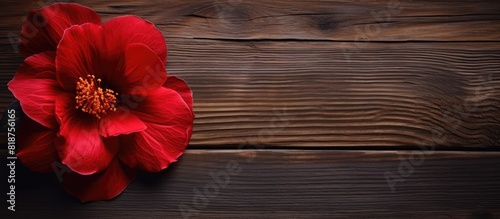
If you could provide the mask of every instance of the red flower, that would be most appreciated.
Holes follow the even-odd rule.
[[[172,76],[168,76],[164,67],[167,51],[162,33],[152,24],[135,16],[116,17],[101,25],[99,16],[91,9],[75,4],[64,4],[58,3],[30,13],[22,28],[20,47],[22,54],[27,57],[8,86],[21,105],[28,118],[23,120],[19,135],[22,140],[19,144],[18,156],[25,165],[36,171],[43,172],[53,171],[55,162],[61,162],[73,171],[63,176],[62,185],[68,192],[83,201],[110,200],[120,194],[135,177],[135,169],[157,172],[163,170],[183,153],[191,136],[194,115],[192,111],[192,92],[184,81]]]

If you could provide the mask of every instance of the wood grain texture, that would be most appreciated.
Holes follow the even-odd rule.
[[[325,0],[300,1],[278,0],[272,2],[264,0],[245,1],[241,0],[188,0],[184,1],[172,0],[127,0],[121,1],[75,0],[74,2],[86,5],[101,13],[104,20],[123,14],[135,14],[150,20],[170,37],[193,38],[260,39],[328,40],[343,41],[365,40],[372,41],[410,41],[414,40],[433,41],[500,41],[500,18],[498,1],[490,0],[478,2],[473,0],[463,1],[456,0],[437,2],[429,0],[412,1],[408,0],[385,0],[363,1]],[[5,1],[3,7],[6,13],[2,17],[6,24],[20,23],[19,15],[24,15],[29,8],[36,8],[44,5],[43,1]]]
[[[179,205],[198,210],[192,218],[329,218],[360,217],[381,218],[497,218],[500,214],[500,171],[500,152],[433,152],[413,151],[405,152],[383,151],[327,151],[272,150],[260,151],[249,150],[243,151],[225,150],[190,150],[180,161],[165,172],[153,176],[144,174],[117,198],[110,202],[100,202],[81,205],[78,201],[62,191],[55,179],[52,183],[46,176],[35,175],[20,169],[17,181],[18,193],[16,198],[17,210],[15,214],[8,214],[19,218],[47,217],[58,218],[181,218]],[[193,205],[193,199],[198,199],[195,190],[203,192],[206,185],[215,185],[210,173],[218,174],[222,172],[233,173],[228,181],[220,180],[218,192],[208,193],[213,195],[198,206]],[[414,164],[412,174],[404,166],[401,177],[405,180],[396,184],[392,193],[384,175],[389,172],[398,176],[398,168],[405,162]],[[228,171],[227,164],[237,165],[239,171]],[[422,161],[419,157],[418,153],[424,154]]]
[[[167,67],[170,73],[182,76],[193,87],[197,117],[192,144],[237,144],[246,139],[249,144],[307,146],[385,146],[418,145],[430,143],[448,146],[459,146],[484,147],[500,145],[500,50],[487,50],[489,44],[474,45],[483,49],[468,49],[456,44],[451,45],[421,44],[417,43],[379,44],[365,47],[361,50],[354,50],[345,57],[347,49],[355,48],[354,44],[346,44],[303,42],[251,42],[244,44],[237,42],[218,42],[212,46],[212,41],[199,41],[180,43],[171,43],[171,55]],[[433,133],[440,133],[444,138],[433,138]]]
[[[240,1],[147,1],[143,4],[133,0],[114,3],[98,1],[76,1],[97,10],[105,20],[124,14],[134,14],[150,20],[165,34],[169,47],[168,71],[187,80],[194,92],[196,120],[191,144],[196,147],[249,144],[277,146],[398,146],[434,144],[446,146],[490,147],[500,145],[500,50],[497,42],[474,42],[479,41],[496,41],[500,32],[498,17],[499,4],[495,1],[430,3],[425,1],[401,1],[403,9],[391,19],[377,35],[364,40],[356,39],[356,34],[349,30],[379,22],[369,12],[383,10],[388,1],[353,2],[325,1],[307,3],[295,1]],[[0,56],[0,107],[2,111],[14,99],[5,85],[12,77],[22,58],[12,50],[9,39],[4,37],[0,46],[3,52]],[[5,5],[6,12],[2,17],[1,36],[6,36],[19,30],[23,16],[29,8],[39,7],[33,2],[14,2]],[[447,41],[445,42],[428,42],[390,43],[386,41]],[[448,41],[472,41],[461,43]]]
[[[169,40],[169,60],[167,66],[169,74],[180,76],[189,83],[194,93],[196,121],[191,145],[195,146],[252,144],[276,146],[396,146],[433,144],[447,146],[491,147],[500,145],[500,50],[497,43],[466,44],[420,43],[377,43],[358,48],[355,43],[287,42],[263,42],[259,41],[243,43],[228,41],[198,40]],[[13,98],[1,98],[2,107],[8,105]],[[4,85],[11,78],[5,77],[0,79]]]
[[[190,147],[202,150],[190,150],[176,163],[160,174],[143,174],[114,201],[82,204],[61,189],[53,176],[34,174],[21,165],[17,165],[16,214],[1,215],[8,218],[182,218],[179,207],[195,210],[192,218],[360,218],[498,218],[500,214],[500,152],[474,152],[474,150],[498,150],[500,141],[500,2],[493,0],[485,1],[375,0],[371,1],[315,0],[310,1],[170,0],[124,0],[118,1],[76,0],[98,12],[105,21],[120,15],[131,14],[150,20],[164,35],[169,47],[168,73],[184,78],[194,91],[196,121]],[[46,5],[45,1],[23,1],[7,0],[0,3],[0,112],[14,99],[6,87],[22,60],[12,45],[17,39],[23,19],[28,10]],[[218,194],[205,200],[199,200],[196,194],[214,183],[211,173],[227,172],[228,165],[237,163],[242,172],[233,173],[225,188],[219,188]],[[426,152],[418,146],[441,146],[447,150],[471,150],[466,152],[440,151]],[[285,150],[291,148],[309,149],[312,145],[316,149],[328,148],[337,150]],[[385,176],[397,181],[392,192]],[[378,151],[376,145],[403,151]],[[339,148],[363,147],[368,150],[339,150]],[[229,147],[233,150],[204,150]],[[6,142],[5,136],[0,135],[1,144]],[[200,205],[194,205],[193,200],[201,201]],[[234,150],[242,146],[248,150]]]

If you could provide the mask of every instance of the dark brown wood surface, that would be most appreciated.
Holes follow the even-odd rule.
[[[150,20],[165,34],[169,49],[168,72],[186,79],[194,91],[196,120],[191,145],[199,147],[210,147],[214,145],[239,145],[244,138],[248,143],[278,146],[398,146],[419,145],[432,138],[433,130],[447,135],[447,140],[435,144],[447,146],[492,147],[500,143],[500,55],[499,51],[500,31],[500,5],[495,1],[452,1],[437,3],[421,1],[378,1],[345,3],[340,1],[301,2],[297,1],[163,1],[109,3],[100,1],[79,1],[100,13],[104,20],[124,14],[134,14]],[[29,8],[36,8],[39,3],[28,1],[24,3],[14,2],[3,6],[1,33],[2,38],[0,110],[4,108],[14,99],[5,87],[22,59],[13,49],[10,43],[19,32],[23,17]],[[286,120],[287,127],[262,140],[258,134],[277,116],[277,111],[280,120]]]
[[[144,175],[134,182],[129,188],[113,201],[83,204],[70,197],[48,177],[39,175],[19,178],[18,208],[16,214],[26,217],[83,218],[123,218],[132,216],[139,218],[181,218],[183,212],[194,218],[233,218],[237,217],[244,218],[307,218],[356,217],[383,218],[497,218],[500,212],[500,191],[499,152],[443,152],[421,151],[406,152],[388,151],[347,151],[259,150],[236,151],[232,150],[191,150],[176,164],[163,173],[154,175]],[[392,192],[385,175],[396,177]],[[216,181],[211,175],[225,175],[231,176],[227,180],[223,177]],[[408,163],[410,168],[397,170]]]
[[[192,202],[194,188],[203,188],[210,180],[209,172],[221,170],[230,160],[240,162],[242,169],[225,188],[194,216],[203,217],[347,217],[362,216],[374,218],[498,218],[500,206],[500,156],[499,152],[500,140],[500,1],[432,1],[374,0],[370,1],[212,0],[130,0],[116,1],[80,0],[75,2],[91,7],[101,15],[104,21],[123,14],[134,14],[151,21],[163,32],[169,48],[166,68],[170,74],[180,76],[188,82],[194,93],[195,126],[188,152],[178,164],[161,174],[142,176],[114,201],[82,205],[60,190],[50,176],[40,176],[25,170],[20,172],[24,187],[19,189],[19,216],[112,217],[142,216],[163,217],[180,217],[179,204]],[[14,50],[11,42],[17,40],[22,21],[28,10],[46,5],[46,1],[8,1],[0,2],[0,112],[14,99],[5,85],[13,76],[23,58]],[[422,151],[422,145],[442,151],[427,154],[421,165],[412,165],[414,172],[397,185],[393,193],[384,178],[386,171],[397,173],[399,166],[411,161],[408,155]],[[260,149],[252,162],[245,161],[253,152],[252,148]]]

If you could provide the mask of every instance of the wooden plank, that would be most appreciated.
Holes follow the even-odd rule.
[[[214,145],[237,146],[241,144],[258,144],[274,146],[395,146],[431,144],[450,146],[487,147],[499,145],[499,47],[497,42],[485,43],[472,42],[460,43],[374,43],[380,41],[416,41],[420,40],[473,41],[489,41],[498,39],[498,1],[451,1],[436,3],[421,1],[400,1],[405,9],[392,18],[379,34],[366,40],[358,40],[352,28],[378,23],[369,12],[385,9],[389,1],[354,2],[326,1],[308,3],[281,1],[150,1],[140,2],[131,0],[114,3],[89,0],[77,2],[91,7],[100,12],[104,20],[124,14],[134,14],[152,20],[164,34],[169,45],[168,73],[186,78],[194,90],[196,120],[192,143],[196,148]],[[23,59],[12,50],[9,36],[19,31],[23,16],[28,9],[43,6],[43,1],[2,1],[1,6],[5,9],[0,26],[0,94],[0,108],[1,112],[14,99],[5,86]],[[437,139],[432,134],[441,133]],[[343,42],[325,42],[331,40]]]
[[[88,6],[102,14],[105,20],[122,14],[134,14],[149,19],[170,37],[195,38],[258,39],[332,40],[339,41],[407,41],[412,40],[435,41],[500,41],[500,13],[500,3],[495,0],[477,2],[473,0],[463,1],[456,0],[439,2],[419,0],[385,0],[363,1],[322,0],[300,1],[278,0],[274,1],[258,0],[249,1],[237,0],[188,0],[184,1],[170,0],[128,0],[116,2],[93,0],[76,0],[75,2]],[[46,5],[45,1],[10,1],[2,1],[2,7],[5,12],[2,17],[4,21],[1,29],[20,30],[20,18],[30,9]]]
[[[384,43],[368,44],[360,46],[356,43],[297,42],[277,42],[257,41],[244,43],[229,41],[205,40],[173,40],[169,41],[169,56],[167,67],[169,74],[181,76],[190,84],[194,92],[196,117],[193,137],[191,142],[193,146],[256,144],[275,146],[397,146],[433,144],[447,146],[488,147],[500,145],[500,46],[496,43]],[[5,85],[14,72],[4,72],[13,66],[10,56],[0,56],[3,61],[0,83]],[[0,102],[1,110],[13,100],[4,87]]]
[[[355,44],[287,42],[252,42],[244,44],[238,42],[185,41],[170,43],[170,57],[167,66],[170,73],[182,76],[193,88],[195,99],[196,125],[191,144],[196,145],[216,144],[237,145],[243,141],[250,144],[299,146],[387,146],[420,145],[430,143],[448,146],[486,147],[500,145],[500,49],[491,49],[490,44],[476,45],[476,49],[463,49],[458,44],[421,44],[417,43],[379,44],[364,47],[358,50]],[[433,133],[443,137],[435,137]]]
[[[178,218],[182,216],[178,206],[195,210],[191,216],[195,218],[251,218],[255,217],[274,218],[328,218],[334,217],[407,218],[495,218],[500,215],[500,171],[500,152],[470,152],[406,151],[402,152],[386,151],[320,151],[274,150],[258,151],[190,150],[173,166],[163,173],[154,175],[143,175],[129,186],[119,197],[110,202],[91,203],[83,205],[62,191],[50,177],[33,174],[18,166],[16,185],[16,213],[7,215],[16,218],[50,217],[93,218]],[[385,177],[386,173],[404,180],[395,184],[393,193]],[[219,184],[211,177],[210,173],[217,174],[232,173],[227,181],[221,179]],[[204,188],[216,185],[218,189],[210,190],[205,200],[194,190],[204,192]],[[234,171],[228,171],[227,165],[235,166]],[[397,169],[402,168],[401,175]]]

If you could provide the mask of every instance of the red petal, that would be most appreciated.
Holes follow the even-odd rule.
[[[73,26],[67,29],[63,37],[58,46],[56,60],[56,69],[57,79],[59,83],[66,91],[75,92],[76,88],[76,83],[79,77],[86,78],[87,75],[94,75],[98,78],[102,78],[102,74],[105,72],[102,66],[104,66],[101,59],[102,57],[100,52],[103,48],[104,44],[102,34],[102,27],[91,23],[78,26]]]
[[[75,109],[75,104],[74,95],[68,94],[62,94],[57,97],[56,104],[56,113],[61,125],[58,135],[63,137],[61,141],[56,142],[57,149],[63,163],[79,174],[85,175],[89,175],[106,169],[114,157],[118,149],[118,142],[111,139],[102,139],[99,133],[97,119],[90,115]]]
[[[123,16],[114,18],[103,24],[106,38],[111,43],[107,44],[107,51],[111,51],[114,52],[114,56],[120,56],[128,45],[134,43],[140,43],[144,44],[157,54],[163,64],[166,63],[167,51],[165,39],[160,31],[151,23],[138,17],[128,15],[130,16]]]
[[[136,171],[120,163],[119,159],[115,159],[110,163],[109,167],[102,172],[88,176],[78,174],[74,172],[68,173],[63,176],[62,185],[67,192],[81,200],[83,202],[107,200],[113,199],[121,193],[136,177]]]
[[[167,78],[167,74],[163,64],[153,51],[143,44],[134,43],[127,46],[125,53],[125,68],[124,75],[121,76],[120,83],[114,86],[120,91],[125,94],[138,95],[144,95],[162,86]]]
[[[101,24],[101,20],[98,14],[91,9],[77,4],[63,3],[56,3],[38,10],[32,10],[23,24],[20,39],[20,50],[24,57],[28,57],[35,54],[47,51],[56,51],[56,48],[65,30],[73,25],[78,25],[86,23],[90,23]]]
[[[56,96],[60,91],[59,86],[56,80],[54,64],[55,54],[54,52],[47,52],[28,57],[17,71],[15,77],[8,84],[9,89],[20,102],[23,109],[24,113],[37,122],[49,128],[54,128],[58,126],[55,116],[55,100]]]
[[[160,88],[156,91],[149,94],[134,111],[134,114],[140,118],[146,125],[147,129],[143,131],[120,137],[121,148],[119,154],[121,160],[131,167],[139,167],[145,170],[153,172],[159,171],[166,168],[170,163],[175,162],[180,155],[184,152],[189,141],[194,117],[187,105],[178,93],[170,89]]]
[[[127,109],[120,107],[114,112],[108,112],[99,122],[99,132],[101,136],[107,137],[120,135],[125,134],[130,134],[135,132],[142,131],[146,129],[146,125],[138,118]]]
[[[57,136],[57,129],[49,129],[44,127],[27,117],[23,117],[21,120],[17,135],[18,151],[16,155],[22,162],[27,167],[36,172],[48,173],[53,172],[52,163],[58,161],[59,159],[54,142]]]
[[[176,91],[183,99],[192,111],[193,107],[193,94],[191,90],[185,81],[177,77],[173,76],[168,76],[168,77],[167,81],[163,84],[163,87],[171,89]]]
[[[164,83],[163,87],[171,89],[176,91],[183,99],[188,106],[192,113],[194,118],[193,105],[193,94],[191,90],[185,81],[181,79],[174,76],[168,76],[168,80]],[[192,126],[187,131],[188,135],[188,139],[190,139],[192,134]]]

